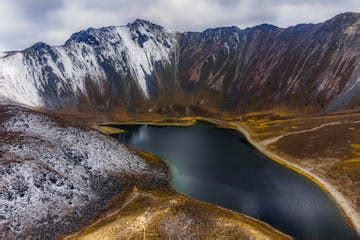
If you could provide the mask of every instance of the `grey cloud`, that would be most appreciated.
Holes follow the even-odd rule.
[[[30,19],[33,21],[43,21],[46,16],[50,13],[59,8],[63,7],[63,1],[55,1],[43,0],[29,1],[17,0],[13,0],[12,3],[14,3],[21,11],[23,17],[26,18]]]
[[[226,26],[237,26],[244,28],[263,23],[268,23],[283,27],[305,22],[321,22],[341,12],[360,10],[360,0],[354,0],[269,0],[151,0],[59,0],[0,0],[0,14],[2,18],[0,22],[0,50],[23,49],[39,41],[46,42],[53,45],[61,44],[74,32],[90,27],[98,27],[112,25],[124,25],[138,18],[147,19],[173,30],[184,31],[199,31],[209,27]]]

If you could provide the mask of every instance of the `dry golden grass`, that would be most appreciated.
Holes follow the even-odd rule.
[[[123,133],[125,131],[119,128],[116,128],[108,126],[98,125],[94,125],[93,128],[97,130],[106,135],[119,134]]]
[[[172,191],[158,190],[153,190],[147,191],[134,188],[131,192],[114,201],[112,209],[100,219],[90,226],[75,234],[67,237],[66,239],[289,239],[289,237],[273,229],[269,226],[247,217],[212,205],[193,200]]]

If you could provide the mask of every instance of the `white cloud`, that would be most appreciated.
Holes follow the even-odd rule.
[[[171,29],[181,31],[198,31],[210,27],[237,25],[242,28],[253,26],[264,22],[283,27],[305,22],[320,22],[330,18],[339,13],[360,10],[360,0],[305,0],[301,1],[295,0],[183,0],[104,0],[100,1],[96,0],[0,0],[0,50],[8,50],[25,48],[39,41],[46,42],[50,44],[62,44],[74,32],[91,27],[98,27],[112,25],[124,25],[137,18],[141,18],[149,20]]]

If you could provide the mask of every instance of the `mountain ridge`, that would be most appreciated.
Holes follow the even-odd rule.
[[[263,24],[242,30],[236,26],[207,29],[201,32],[174,32],[145,20],[138,19],[124,26],[114,26],[98,28],[91,28],[75,33],[61,46],[52,46],[41,42],[21,51],[9,52],[0,57],[0,97],[10,101],[35,107],[58,109],[74,106],[80,111],[91,108],[95,111],[103,111],[120,107],[132,111],[139,109],[147,110],[153,106],[172,104],[194,105],[206,108],[210,107],[221,111],[244,112],[286,105],[291,108],[306,109],[317,112],[348,109],[358,106],[360,91],[360,69],[359,65],[360,45],[360,13],[345,13],[319,24],[301,24],[287,28],[280,28],[267,24]]]

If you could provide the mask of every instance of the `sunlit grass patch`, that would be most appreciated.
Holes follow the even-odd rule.
[[[123,129],[117,128],[106,126],[98,125],[100,126],[97,126],[93,127],[104,134],[109,135],[116,134],[120,134],[126,132]]]

